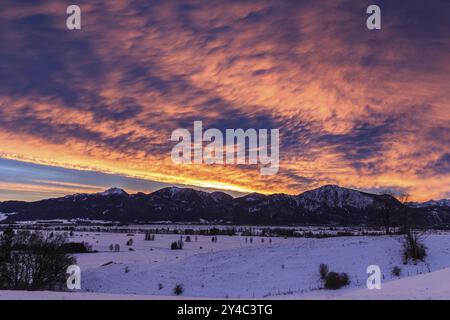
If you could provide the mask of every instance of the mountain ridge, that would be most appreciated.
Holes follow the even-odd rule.
[[[126,223],[141,223],[159,221],[188,222],[207,221],[219,223],[246,224],[272,224],[276,225],[289,224],[354,225],[376,225],[381,219],[381,215],[388,210],[392,211],[393,223],[401,224],[404,212],[408,211],[414,221],[423,226],[450,226],[450,206],[426,206],[403,204],[390,195],[379,195],[333,185],[324,186],[295,195],[281,193],[268,195],[253,193],[235,198],[228,194],[220,191],[210,192],[201,191],[190,188],[166,187],[147,194],[143,193],[129,194],[121,188],[111,188],[103,192],[88,194],[75,194],[62,197],[31,202],[11,201],[0,202],[1,223],[10,223],[18,221],[51,220],[63,219],[68,220],[77,219],[115,221]]]

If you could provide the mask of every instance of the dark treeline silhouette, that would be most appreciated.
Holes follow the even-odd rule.
[[[74,245],[67,245],[67,236],[62,234],[22,231],[16,232],[11,229],[5,229],[0,238],[0,289],[7,290],[55,290],[63,288],[67,277],[66,272],[69,266],[76,263],[76,259],[66,253],[70,249],[79,249],[82,247],[74,248]]]

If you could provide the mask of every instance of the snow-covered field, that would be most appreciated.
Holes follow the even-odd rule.
[[[131,298],[148,298],[175,297],[173,290],[177,284],[182,284],[185,292],[179,297],[210,298],[232,298],[319,299],[327,298],[362,299],[438,298],[450,299],[450,269],[438,271],[450,267],[450,234],[428,234],[424,240],[429,252],[424,263],[402,265],[402,241],[400,236],[367,236],[318,239],[296,238],[271,238],[253,237],[253,243],[240,236],[218,236],[218,243],[213,243],[210,236],[190,236],[193,242],[185,242],[183,250],[170,250],[170,244],[179,239],[179,235],[156,235],[155,241],[144,241],[144,234],[76,232],[70,240],[78,242],[89,242],[98,253],[78,254],[77,259],[82,272],[82,293],[48,293],[50,298],[76,298],[112,299],[127,296]],[[344,289],[333,291],[322,289],[318,268],[321,263],[328,264],[330,271],[345,272],[349,275],[351,283]],[[366,270],[369,265],[379,265],[383,274],[382,290],[366,290]],[[0,298],[20,297],[19,293],[0,292]],[[400,278],[390,275],[394,265],[402,269]],[[110,244],[120,244],[121,252],[109,252]],[[133,246],[126,246],[126,242],[132,238]],[[25,292],[24,296],[33,295]]]
[[[450,300],[450,268],[445,269],[429,273],[405,278],[385,283],[380,290],[355,289],[343,290],[333,296],[329,294],[317,295],[311,295],[307,298],[314,299],[338,299],[353,300],[357,299],[362,300],[378,300],[382,299],[391,300],[407,299],[434,300]]]
[[[385,299],[390,300],[416,299],[427,300],[449,300],[450,294],[450,268],[437,271],[387,282],[380,290],[368,290],[364,288],[356,288],[344,289],[336,291],[315,291],[308,294],[269,297],[269,299],[310,299],[321,300],[328,299],[351,300],[381,300]],[[0,300],[10,299],[21,300],[124,300],[161,300],[174,299],[178,300],[187,299],[191,300],[197,297],[177,296],[167,296],[120,294],[99,293],[81,292],[51,292],[47,291],[43,292],[23,291],[0,291]]]

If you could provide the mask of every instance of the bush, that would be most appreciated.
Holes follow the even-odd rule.
[[[326,289],[331,289],[335,290],[340,288],[349,284],[349,278],[347,274],[345,273],[329,272],[325,278],[325,281],[324,285]]]
[[[81,253],[86,253],[95,252],[93,251],[92,250],[92,246],[85,242],[77,243],[73,242],[69,242],[61,245],[61,252],[64,253],[70,254]]]
[[[190,236],[187,236],[185,240],[185,242],[191,242],[191,240]]]
[[[325,280],[329,272],[329,268],[328,267],[326,264],[320,264],[319,269],[320,276],[322,280]]]
[[[126,245],[128,246],[132,246],[133,244],[133,239],[130,238],[127,242]]]
[[[148,241],[153,241],[155,240],[155,236],[154,234],[146,233],[145,235],[145,239],[143,240]]]
[[[415,262],[419,260],[423,261],[427,255],[426,248],[422,241],[422,235],[419,233],[412,230],[408,230],[405,236],[403,247],[404,247],[403,256],[404,263],[407,263],[411,258]]]
[[[171,243],[171,250],[181,250],[183,247],[183,242],[180,240],[176,241]]]
[[[173,289],[175,295],[180,295],[184,292],[184,288],[182,284],[178,284],[174,287],[174,291]]]
[[[396,266],[391,270],[391,274],[394,276],[399,277],[401,274],[401,268],[397,266]]]

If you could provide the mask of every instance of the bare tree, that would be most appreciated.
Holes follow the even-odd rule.
[[[25,290],[53,290],[59,288],[65,283],[67,267],[76,263],[75,258],[65,253],[64,246],[67,242],[67,236],[59,234],[45,234],[41,232],[32,232],[21,232],[3,235],[0,241],[0,246],[5,250],[6,254],[2,255],[0,263],[0,289]]]
[[[403,247],[404,245],[403,260],[405,264],[411,259],[415,262],[419,260],[423,261],[427,255],[427,248],[424,243],[424,239],[425,231],[421,231],[415,230],[411,228],[405,235],[404,242]]]
[[[385,201],[377,207],[377,211],[379,215],[379,220],[381,225],[384,229],[386,234],[390,234],[392,229],[395,231],[398,224],[402,225],[409,223],[408,208],[405,204],[408,200],[409,196],[407,193],[403,193],[397,192],[393,190],[384,190],[381,194],[386,197]],[[398,202],[394,201],[390,197],[395,198]]]

